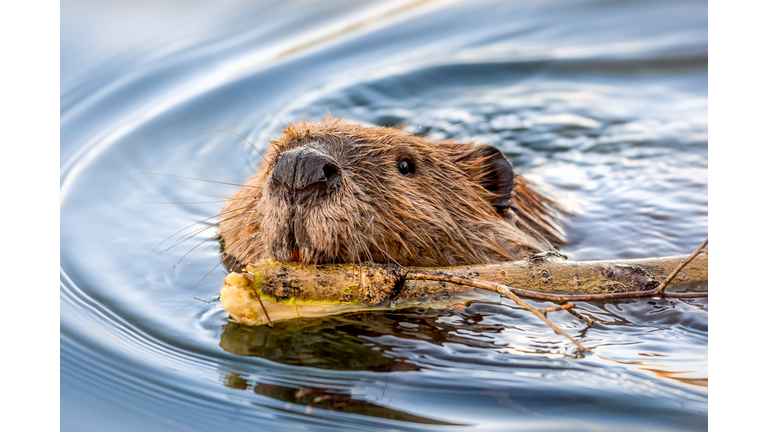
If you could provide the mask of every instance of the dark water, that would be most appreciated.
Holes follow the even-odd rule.
[[[150,253],[164,239],[186,226],[215,215],[235,187],[167,177],[134,175],[147,172],[239,183],[252,174],[261,156],[235,136],[207,131],[224,130],[243,135],[262,149],[284,121],[324,118],[327,110],[358,123],[390,125],[410,119],[408,130],[431,131],[430,137],[474,140],[502,147],[519,170],[565,202],[576,212],[566,228],[569,242],[563,251],[573,259],[658,256],[691,252],[708,235],[707,2],[629,1],[316,2],[296,1],[258,4],[189,2],[127,3],[66,2],[62,3],[61,195],[61,422],[64,430],[340,430],[490,430],[700,430],[708,427],[708,301],[644,299],[579,305],[579,311],[597,321],[591,326],[565,312],[549,314],[555,323],[595,351],[577,359],[571,344],[507,300],[475,302],[465,309],[364,313],[287,322],[274,329],[232,325],[218,304],[201,302],[216,298],[224,274],[220,267],[199,282],[219,261],[215,241],[195,246],[215,233],[206,231],[170,249],[179,234]]]

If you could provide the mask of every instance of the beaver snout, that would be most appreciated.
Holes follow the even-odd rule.
[[[314,148],[305,146],[281,154],[272,173],[272,179],[290,190],[301,190],[313,186],[326,186],[330,188],[336,186],[340,177],[341,169],[337,163],[329,156]]]

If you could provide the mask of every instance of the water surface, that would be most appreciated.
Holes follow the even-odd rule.
[[[224,274],[220,267],[214,230],[176,232],[197,222],[208,228],[235,186],[136,173],[158,173],[240,184],[253,173],[261,159],[257,151],[235,136],[208,131],[223,130],[241,134],[262,150],[285,122],[336,115],[361,124],[394,125],[410,120],[406,129],[438,139],[453,138],[499,146],[520,171],[573,210],[563,252],[572,259],[630,258],[690,253],[708,236],[707,88],[707,3],[674,1],[394,2],[295,1],[263,4],[164,2],[153,4],[66,2],[62,5],[61,186],[61,422],[64,430],[337,430],[342,422],[348,430],[699,430],[707,428],[708,300],[639,299],[606,303],[579,303],[580,312],[596,321],[591,325],[563,311],[548,316],[594,352],[577,357],[571,344],[505,298],[474,302],[464,309],[385,311],[286,322],[274,329],[230,324],[216,299]]]

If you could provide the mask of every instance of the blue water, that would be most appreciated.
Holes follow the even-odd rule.
[[[591,326],[566,312],[550,313],[549,318],[593,351],[580,358],[569,343],[529,314],[505,299],[473,302],[465,309],[372,312],[286,322],[275,329],[245,327],[229,323],[216,298],[222,281],[217,242],[200,243],[216,234],[211,229],[171,247],[185,235],[173,233],[217,214],[235,186],[140,174],[155,172],[238,184],[254,173],[261,156],[247,144],[230,134],[204,132],[226,130],[245,136],[262,150],[286,121],[325,118],[328,110],[355,123],[389,125],[411,120],[405,130],[427,132],[435,139],[473,140],[501,147],[521,173],[573,210],[563,251],[572,259],[627,258],[691,253],[708,235],[707,2],[596,1],[236,2],[64,2],[61,7],[61,424],[63,430],[340,430],[502,430],[703,430],[708,426],[708,300],[639,299],[606,303],[578,303],[578,311],[596,321]]]

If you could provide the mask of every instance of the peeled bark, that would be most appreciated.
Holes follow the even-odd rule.
[[[437,272],[504,284],[519,290],[527,290],[521,296],[550,300],[553,294],[571,294],[582,295],[652,291],[688,256],[684,255],[668,257],[624,260],[582,261],[567,261],[555,252],[519,261],[483,265],[440,268],[406,268],[383,265],[362,266],[350,264],[331,264],[315,265],[267,260],[248,265],[243,273],[230,273],[221,292],[221,300],[224,308],[235,321],[251,325],[266,323],[259,296],[273,322],[303,316],[317,316],[363,310],[406,307],[418,305],[437,307],[453,304],[470,299],[487,297],[493,293],[482,289],[440,281],[407,279],[408,273]],[[708,255],[699,255],[680,271],[667,287],[684,286],[692,288],[706,287],[708,278]]]

